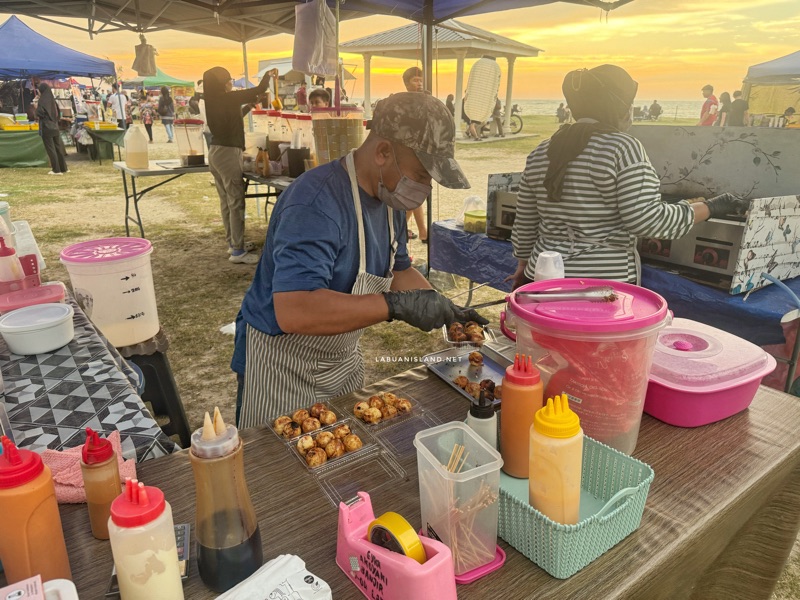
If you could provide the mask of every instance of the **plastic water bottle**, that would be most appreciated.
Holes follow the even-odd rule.
[[[562,279],[565,275],[563,259],[559,252],[551,251],[545,251],[540,253],[537,259],[535,267],[534,282],[553,279]]]

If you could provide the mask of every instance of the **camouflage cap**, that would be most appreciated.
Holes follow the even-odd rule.
[[[372,121],[371,131],[383,138],[400,144],[412,150],[433,179],[445,187],[453,189],[465,189],[470,187],[467,178],[454,158],[455,136],[455,126],[453,117],[442,102],[426,93],[404,92],[391,95],[377,104]]]

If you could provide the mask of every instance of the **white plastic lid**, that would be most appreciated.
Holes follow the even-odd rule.
[[[670,326],[663,329],[658,336],[649,380],[675,390],[695,392],[711,392],[729,389],[744,382],[763,377],[775,367],[768,354],[759,347],[732,334],[689,319],[675,318]]]
[[[53,303],[51,304],[40,304],[14,310],[0,317],[0,332],[7,333],[21,333],[41,330],[49,328],[71,319],[74,312],[73,307],[67,304]]]

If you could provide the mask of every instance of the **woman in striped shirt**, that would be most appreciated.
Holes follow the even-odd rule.
[[[688,233],[694,223],[740,211],[744,203],[728,194],[690,205],[685,203],[667,204],[661,200],[659,179],[640,142],[625,132],[631,124],[633,103],[638,85],[623,68],[612,65],[603,65],[590,70],[582,69],[569,72],[561,88],[577,122],[562,126],[550,139],[543,142],[529,155],[519,189],[516,218],[512,236],[514,256],[519,260],[517,271],[511,276],[515,288],[533,279],[535,263],[540,252],[547,250],[560,252],[564,258],[566,277],[589,277],[639,283],[639,259],[635,244],[637,236],[676,240]]]

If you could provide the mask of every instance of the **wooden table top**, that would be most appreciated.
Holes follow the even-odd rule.
[[[675,428],[644,415],[635,457],[654,467],[655,474],[640,528],[607,553],[568,580],[556,580],[502,541],[508,560],[500,570],[472,584],[458,587],[459,598],[613,598],[668,598],[691,597],[699,579],[717,564],[755,517],[782,489],[797,494],[800,472],[800,399],[762,387],[748,410],[722,422],[695,429]],[[298,554],[305,562],[308,569],[329,583],[337,600],[363,597],[335,564],[337,513],[314,479],[267,428],[244,429],[246,473],[263,540],[265,561],[281,554]],[[62,519],[75,582],[82,598],[102,599],[113,567],[109,543],[92,539],[85,505],[62,505]],[[147,484],[161,487],[171,505],[176,524],[194,521],[194,484],[187,451],[136,465],[139,478]],[[421,366],[367,388],[367,392],[393,388],[404,389],[443,422],[464,419],[468,408],[466,400]],[[376,516],[390,510],[403,514],[413,526],[419,524],[420,514],[416,458],[413,449],[395,457],[405,471],[405,478],[371,495]],[[762,578],[755,593],[736,597],[768,597],[800,525],[800,511],[788,509],[792,514],[775,526],[773,541],[760,549],[751,568]],[[186,599],[216,598],[199,579],[193,550],[190,579],[185,583]],[[780,545],[778,558],[770,557],[770,549]],[[759,560],[778,564],[768,569]]]

